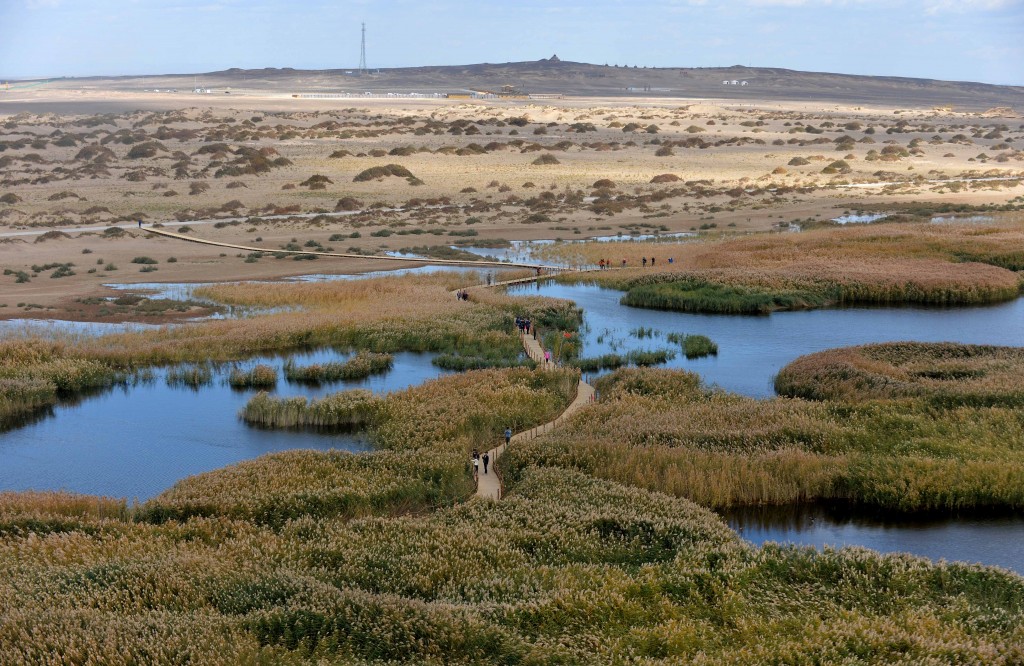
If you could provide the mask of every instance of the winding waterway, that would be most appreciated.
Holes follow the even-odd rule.
[[[773,397],[773,377],[784,366],[799,356],[831,348],[878,342],[906,340],[1024,346],[1024,298],[989,306],[950,308],[849,308],[777,313],[767,316],[704,315],[633,308],[619,304],[623,293],[587,284],[568,285],[549,282],[509,288],[512,294],[536,294],[572,300],[585,311],[582,333],[582,357],[673,347],[664,337],[671,332],[707,335],[719,345],[718,356],[689,360],[680,354],[666,365],[699,373],[706,383],[755,398]],[[994,517],[977,516],[933,519],[895,518],[864,509],[838,509],[815,505],[736,510],[722,513],[729,525],[756,546],[769,541],[819,547],[861,546],[884,552],[907,552],[931,558],[974,562],[1004,567],[1024,575],[1024,517],[1019,514]]]

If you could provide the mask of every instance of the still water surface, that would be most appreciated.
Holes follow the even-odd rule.
[[[767,316],[706,315],[633,308],[619,304],[623,292],[585,284],[568,285],[551,282],[509,288],[512,294],[534,294],[569,299],[584,309],[583,357],[591,357],[611,353],[679,347],[664,340],[666,333],[705,334],[719,345],[718,356],[689,360],[680,354],[665,367],[688,369],[701,375],[707,384],[718,386],[729,391],[760,398],[774,395],[773,378],[783,366],[800,356],[832,348],[887,341],[953,341],[965,343],[1024,346],[1024,299],[983,307],[957,308],[847,308],[775,313]],[[634,332],[641,327],[654,329],[655,337],[638,338]]]
[[[583,284],[567,285],[548,282],[511,288],[510,293],[543,295],[571,299],[584,309],[583,356],[671,347],[663,337],[670,332],[706,335],[719,344],[719,356],[687,361],[681,354],[666,365],[698,372],[706,383],[757,398],[773,397],[772,378],[781,368],[799,356],[835,347],[899,340],[950,341],[978,344],[1024,346],[1024,299],[990,306],[965,308],[851,308],[777,313],[767,316],[704,315],[632,308],[619,304],[623,292]],[[730,526],[748,540],[759,545],[767,541],[815,546],[861,546],[884,552],[907,552],[931,558],[975,562],[1006,567],[1024,575],[1024,516],[892,520],[880,518],[868,510],[828,510],[821,507],[787,506],[770,509],[747,509],[723,514]],[[634,332],[641,327],[655,329],[655,337],[638,337]]]
[[[873,515],[870,511],[814,505],[735,509],[721,513],[728,524],[745,539],[758,546],[768,541],[818,547],[860,546],[883,552],[907,552],[937,560],[959,561],[1004,567],[1024,576],[1024,519],[1018,516],[942,518],[884,518]]]
[[[0,490],[64,490],[88,494],[147,499],[165,490],[180,479],[272,452],[298,448],[366,451],[370,444],[360,435],[260,429],[246,425],[237,414],[257,390],[235,390],[225,383],[231,366],[225,366],[217,374],[212,385],[196,389],[167,386],[164,370],[158,370],[153,381],[117,388],[71,403],[63,404],[25,426],[0,434]],[[279,384],[271,393],[287,396],[301,395],[313,398],[344,389],[365,388],[378,393],[405,389],[446,373],[431,364],[432,354],[397,353],[392,371],[362,380],[312,386],[286,382],[280,370],[285,357],[261,357],[237,364],[245,369],[262,362],[279,369]],[[326,350],[290,355],[299,365],[347,359],[348,354]]]

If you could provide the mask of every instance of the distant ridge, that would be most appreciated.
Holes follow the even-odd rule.
[[[952,105],[956,109],[977,111],[1002,106],[1024,112],[1024,87],[888,76],[873,76],[801,71],[782,68],[741,66],[701,68],[674,67],[650,68],[603,65],[565,61],[556,55],[536,61],[371,69],[371,76],[359,77],[357,69],[303,70],[289,68],[233,69],[197,74],[72,78],[59,80],[48,85],[63,87],[97,87],[107,81],[110,88],[135,90],[157,86],[191,90],[193,76],[198,76],[204,86],[299,92],[441,92],[473,90],[496,90],[507,84],[528,92],[580,96],[635,96],[679,98],[712,98],[732,100],[782,100],[843,103],[881,104],[904,107],[931,107]]]

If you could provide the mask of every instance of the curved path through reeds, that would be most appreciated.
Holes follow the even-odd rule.
[[[557,418],[550,422],[523,432],[515,433],[511,438],[509,446],[514,445],[518,442],[527,441],[548,432],[585,406],[594,400],[595,389],[581,378],[577,387],[577,392],[574,400]],[[488,473],[483,473],[482,466],[477,478],[477,497],[498,500],[503,496],[503,487],[501,479],[496,468],[496,463],[506,448],[506,444],[502,443],[488,451],[490,469]],[[529,334],[520,336],[527,354],[545,370],[550,370],[555,367],[553,363],[544,360],[544,352],[541,345]]]
[[[342,258],[353,258],[366,259],[368,255],[312,251],[274,250],[198,238],[151,227],[144,229],[149,233],[173,239],[227,248],[256,252],[282,252],[299,255],[304,254]],[[593,401],[595,393],[594,388],[580,378],[575,399],[555,420],[524,432],[514,433],[509,444],[528,440],[550,431],[581,408]],[[472,266],[489,266],[540,269],[551,271],[574,270],[562,267],[521,263],[432,259],[421,259],[405,257],[375,256],[371,258],[409,263]],[[478,476],[476,496],[497,500],[502,497],[502,483],[495,465],[507,446],[503,443],[488,451],[490,469],[487,474],[481,470]],[[527,354],[545,370],[553,370],[554,364],[544,359],[544,351],[538,342],[530,335],[520,335]],[[465,288],[508,286],[535,281],[543,276],[539,275]]]

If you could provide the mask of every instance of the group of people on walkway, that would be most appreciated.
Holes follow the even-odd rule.
[[[533,324],[533,323],[528,317],[522,316],[517,316],[515,319],[515,325],[521,335],[532,335],[536,340],[536,329]]]
[[[488,474],[488,468],[490,461],[489,453],[485,451],[482,455],[479,453],[478,449],[474,448],[472,454],[472,459],[474,479],[478,478],[480,466],[482,462],[484,474]],[[510,431],[506,430],[506,444],[510,438]]]
[[[599,269],[602,270],[609,268],[612,266],[611,260],[605,259],[600,259],[597,264]],[[648,262],[648,257],[642,257],[642,266],[647,268]],[[649,262],[653,268],[656,264],[656,257],[651,256]],[[628,264],[628,260],[623,257],[621,264],[622,268],[626,268]],[[674,264],[674,259],[671,257],[666,260],[670,264]]]
[[[457,300],[464,301],[469,301],[469,293],[467,289],[461,289],[456,292],[456,296]]]

